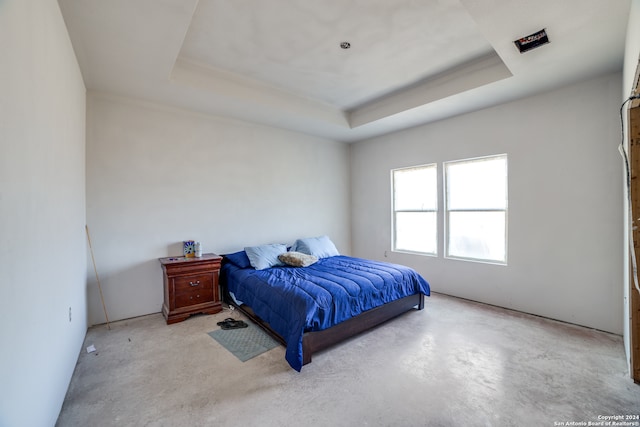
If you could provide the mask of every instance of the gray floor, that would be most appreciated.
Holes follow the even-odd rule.
[[[108,331],[104,325],[89,329],[84,346],[94,345],[98,351],[89,354],[82,351],[57,426],[461,426],[557,426],[561,423],[598,421],[600,416],[640,414],[640,388],[628,376],[621,337],[441,295],[428,297],[425,311],[412,311],[359,336],[320,353],[299,373],[289,368],[284,359],[284,348],[280,346],[242,364],[206,333],[219,328],[215,323],[231,315],[228,310],[213,316],[196,316],[168,327],[160,314],[113,323]]]

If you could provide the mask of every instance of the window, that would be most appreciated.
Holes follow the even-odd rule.
[[[446,256],[451,257],[506,264],[507,220],[507,155],[499,155],[490,157],[444,163],[446,204],[445,216],[446,228]]]
[[[393,250],[437,255],[437,211],[438,207],[437,184],[437,166],[433,164],[422,166],[392,170],[393,208]]]

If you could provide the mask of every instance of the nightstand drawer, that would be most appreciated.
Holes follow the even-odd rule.
[[[195,291],[204,292],[207,290],[211,293],[213,288],[213,279],[212,274],[206,274],[182,277],[176,277],[174,280],[174,291],[176,296],[185,294],[189,294]]]
[[[175,309],[203,303],[209,303],[213,301],[213,291],[212,287],[207,287],[209,288],[193,289],[186,293],[180,294],[175,294]]]

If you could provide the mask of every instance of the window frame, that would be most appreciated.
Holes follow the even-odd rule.
[[[390,173],[391,187],[391,252],[414,254],[426,256],[438,257],[439,251],[439,229],[438,225],[440,208],[438,163],[432,163],[410,166],[391,169]],[[436,196],[434,209],[404,209],[396,210],[396,199],[395,195],[396,183],[395,172],[400,171],[414,169],[426,169],[432,167],[435,171],[435,179],[436,179],[434,191]],[[428,252],[406,249],[398,249],[396,241],[397,231],[397,223],[396,212],[418,212],[416,213],[432,212],[435,216],[435,239],[434,252]]]
[[[444,225],[443,229],[444,245],[444,258],[449,259],[508,266],[508,213],[509,209],[508,202],[508,193],[509,183],[508,166],[509,162],[507,153],[501,154],[456,160],[443,162],[442,175],[443,173],[443,203]],[[503,209],[491,208],[485,208],[449,209],[449,179],[447,175],[448,165],[459,163],[470,163],[478,161],[483,161],[491,159],[501,159],[502,157],[505,161],[505,192],[504,197],[505,203]],[[504,260],[491,259],[487,258],[468,257],[450,254],[450,216],[451,212],[504,212]]]

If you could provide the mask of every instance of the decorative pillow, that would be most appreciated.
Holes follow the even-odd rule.
[[[323,258],[340,255],[334,243],[326,235],[317,237],[298,239],[290,250],[304,253],[309,255],[313,255],[319,258]]]
[[[290,266],[297,267],[306,267],[311,265],[318,261],[318,257],[311,255],[306,254],[299,252],[291,251],[279,255],[278,258],[280,261]]]
[[[251,265],[257,270],[284,265],[278,260],[278,255],[286,252],[287,250],[286,246],[282,244],[269,244],[267,245],[263,245],[251,247],[245,247],[245,251],[249,260]]]
[[[251,267],[250,261],[245,251],[244,250],[230,254],[224,255],[224,258],[228,261],[240,268],[247,268]]]

